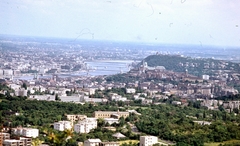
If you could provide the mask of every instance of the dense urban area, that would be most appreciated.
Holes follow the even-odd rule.
[[[217,145],[221,146],[240,145],[240,117],[239,113],[240,101],[240,64],[236,58],[227,60],[228,57],[219,58],[220,54],[210,57],[203,57],[204,48],[199,52],[194,52],[200,56],[194,59],[191,55],[185,54],[183,46],[175,51],[170,47],[169,51],[150,45],[137,45],[129,43],[125,44],[119,43],[66,40],[53,40],[17,39],[1,38],[0,45],[0,146],[46,146],[50,145],[57,146],[65,145],[70,146],[156,146],[164,145],[188,146],[206,146]]]

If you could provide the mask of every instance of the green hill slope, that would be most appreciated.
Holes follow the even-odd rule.
[[[184,57],[177,55],[151,55],[144,59],[145,62],[147,62],[148,66],[152,67],[157,66],[164,66],[167,70],[171,70],[175,72],[185,72],[187,68],[189,74],[200,76],[204,74],[212,75],[213,74],[217,71],[220,70],[230,70],[234,72],[240,71],[240,69],[239,64],[231,62],[218,60],[210,59],[197,59],[188,57]],[[143,62],[139,63],[142,64],[142,63]]]

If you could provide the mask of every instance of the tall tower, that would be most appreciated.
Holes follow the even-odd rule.
[[[188,76],[188,69],[185,70],[185,75]]]
[[[148,67],[147,61],[146,63],[144,59],[143,61],[143,65],[142,63],[143,68],[143,72],[145,72],[145,71]]]

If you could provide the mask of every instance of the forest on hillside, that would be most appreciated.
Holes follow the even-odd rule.
[[[161,54],[157,55],[151,55],[145,58],[144,61],[147,62],[148,66],[152,67],[159,66],[164,66],[167,70],[171,70],[175,72],[185,72],[187,68],[189,74],[195,75],[196,76],[200,76],[204,74],[212,75],[217,70],[222,70],[220,69],[227,70],[231,70],[236,72],[240,72],[240,68],[239,64],[227,61],[215,60],[214,59],[198,58],[199,59],[188,57],[184,57],[177,55],[164,55]],[[143,61],[139,64],[140,65],[141,65]],[[224,67],[222,66],[223,64],[224,66]]]

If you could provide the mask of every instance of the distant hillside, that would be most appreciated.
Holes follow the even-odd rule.
[[[204,74],[212,75],[213,74],[217,72],[215,71],[222,70],[232,70],[232,72],[238,72],[240,71],[240,67],[238,63],[229,62],[225,61],[210,59],[199,59],[187,57],[182,57],[178,55],[165,55],[159,54],[161,55],[151,55],[144,59],[145,62],[147,62],[148,66],[152,67],[157,66],[164,66],[167,70],[171,70],[175,72],[185,72],[187,68],[189,74],[200,76]],[[140,65],[143,63],[141,62],[139,65]]]

